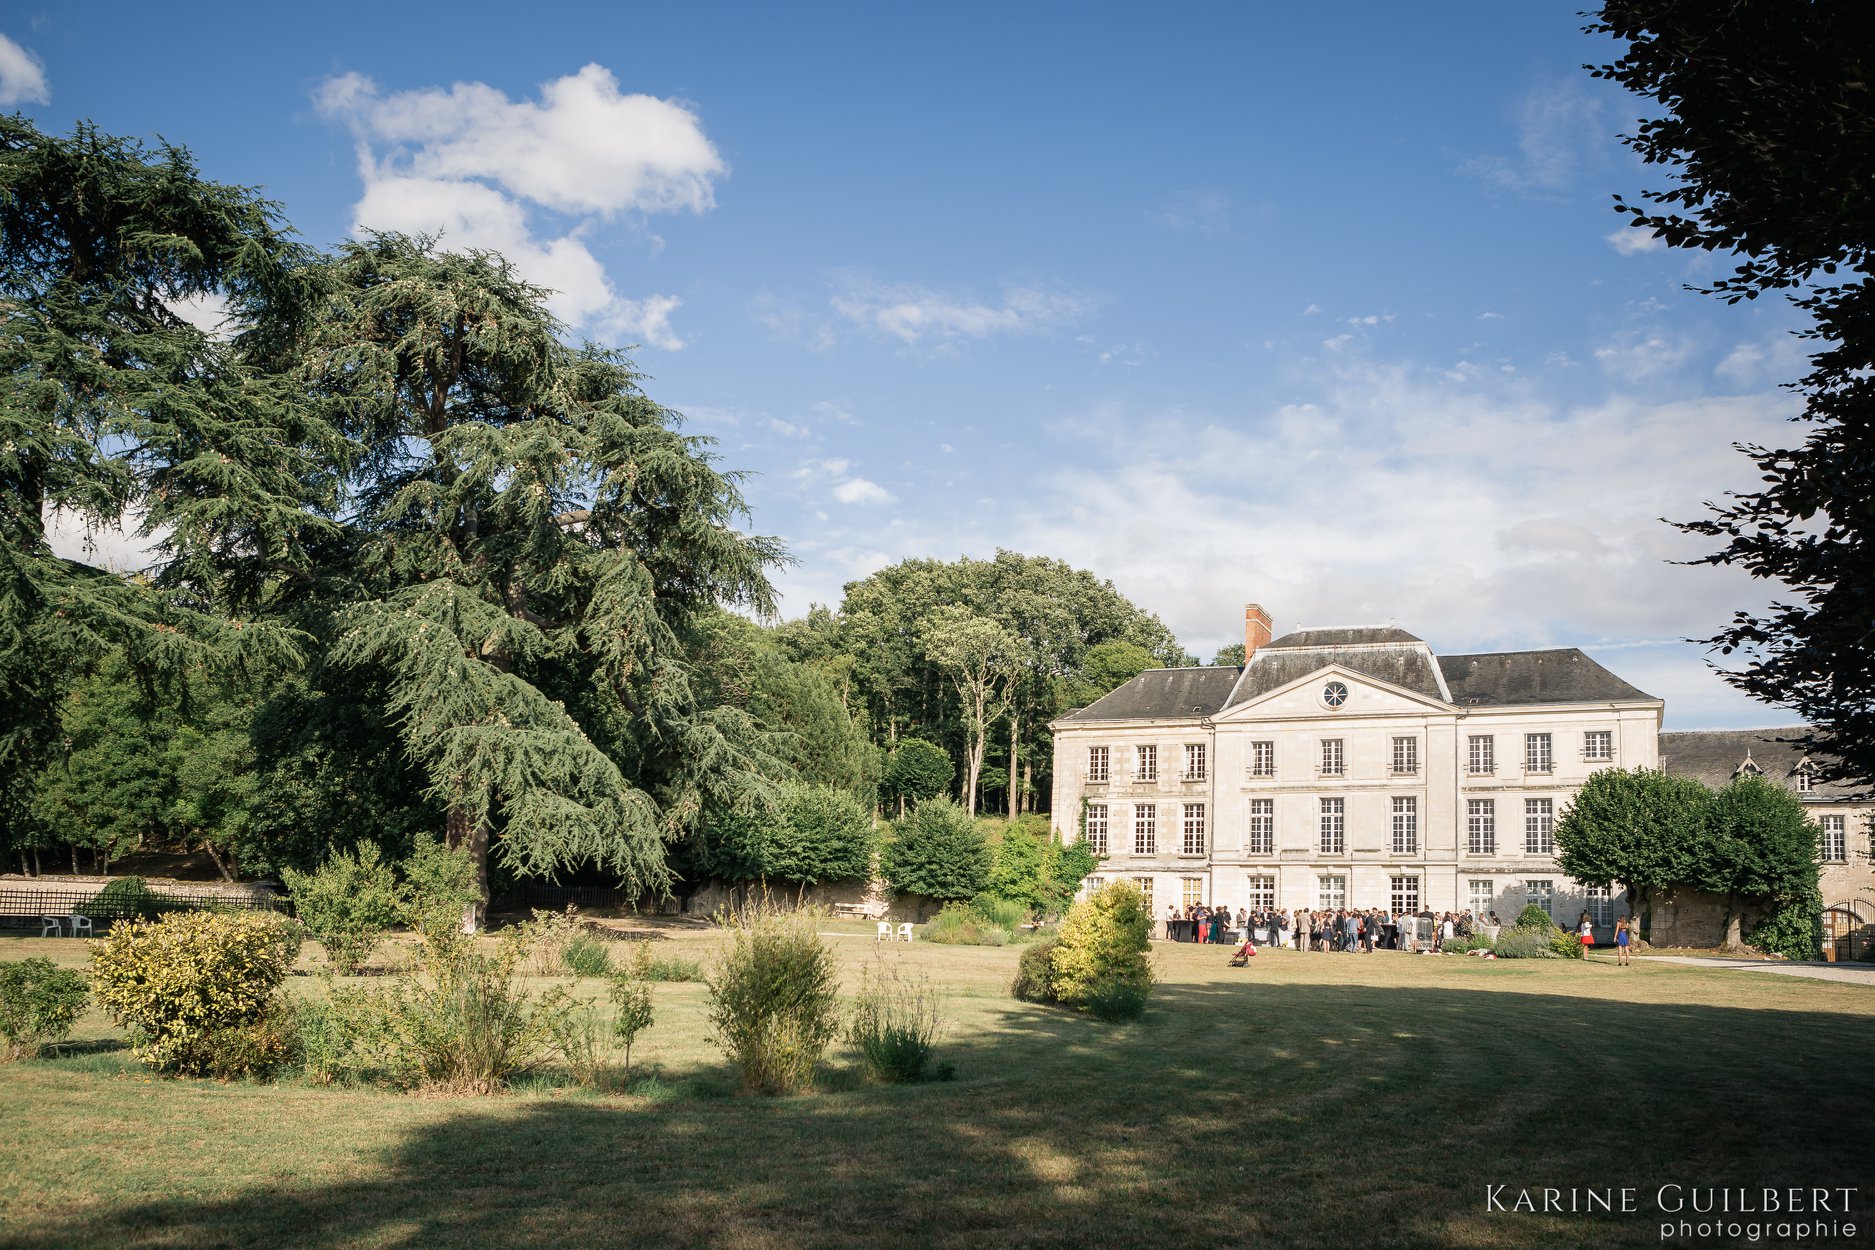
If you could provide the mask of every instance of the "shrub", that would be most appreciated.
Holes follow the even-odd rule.
[[[1473,951],[1488,951],[1493,949],[1493,943],[1487,935],[1480,933],[1464,937],[1455,937],[1443,943],[1441,947],[1442,954],[1468,954]]]
[[[563,913],[538,908],[532,912],[532,918],[519,926],[516,938],[528,951],[528,970],[533,975],[543,977],[562,975],[568,970],[567,948],[579,934],[581,925],[574,906],[570,903]]]
[[[883,1083],[911,1083],[923,1079],[941,1026],[938,996],[924,975],[910,976],[898,964],[880,964],[863,972],[848,1034],[869,1079]]]
[[[1520,958],[1555,958],[1558,954],[1552,949],[1548,935],[1523,928],[1514,928],[1501,931],[1493,948],[1499,958],[1513,959]]]
[[[990,894],[982,894],[973,899],[970,905],[970,910],[987,923],[1002,929],[1007,934],[1013,935],[1031,916],[1030,908],[1024,903]]]
[[[566,968],[577,977],[602,977],[611,970],[611,958],[605,942],[591,933],[580,932],[565,946],[563,958]]]
[[[638,1034],[653,1024],[653,1007],[651,990],[647,983],[631,975],[615,975],[612,980],[611,995],[615,1010],[612,1032],[625,1050],[625,1075],[629,1077],[632,1049]]]
[[[1586,953],[1579,936],[1574,933],[1557,931],[1549,939],[1550,948],[1558,958],[1583,959]]]
[[[58,967],[43,957],[0,964],[0,1058],[10,1061],[33,1054],[41,1044],[63,1040],[87,1004],[89,994],[82,974]]]
[[[635,944],[630,963],[629,975],[636,980],[652,983],[696,982],[703,979],[701,963],[697,960],[674,955],[660,956],[652,954],[652,942],[642,941]]]
[[[445,958],[448,948],[458,945],[467,937],[467,922],[482,899],[475,861],[465,848],[450,848],[435,839],[419,838],[410,856],[401,865],[406,884],[401,898],[404,922],[419,933],[432,952]]]
[[[1801,960],[1816,959],[1820,953],[1823,938],[1821,922],[1821,895],[1812,891],[1779,903],[1744,935],[1748,944],[1764,952]]]
[[[492,953],[464,940],[430,949],[419,972],[402,977],[378,1004],[387,1021],[386,1072],[394,1081],[449,1091],[487,1094],[506,1085],[514,1076],[537,1065],[553,1050],[565,1016],[579,1006],[564,987],[556,987],[535,998],[516,988],[512,980],[523,949],[517,941],[504,941]]]
[[[359,843],[351,853],[335,852],[312,874],[285,868],[280,874],[293,897],[298,917],[311,937],[323,947],[334,970],[342,975],[353,975],[365,965],[381,939],[399,917],[399,902],[394,873],[375,844]]]
[[[77,911],[95,923],[126,919],[151,920],[180,909],[158,897],[140,876],[127,876],[110,881],[93,899]]]
[[[153,1068],[193,1075],[264,1075],[290,1055],[284,1008],[277,991],[300,945],[297,928],[270,916],[192,912],[173,914],[160,920],[119,923],[92,951],[94,993],[100,1005],[133,1031],[133,1053]]]
[[[1000,926],[986,919],[972,906],[960,903],[949,903],[944,906],[935,917],[924,926],[923,936],[926,941],[945,944],[1001,946],[1007,944],[1008,934]]]
[[[814,930],[820,913],[806,909],[786,914],[762,911],[726,923],[729,941],[706,981],[716,1039],[739,1069],[744,1090],[777,1094],[809,1087],[823,1052],[838,1033],[836,979],[833,952]]]
[[[1152,924],[1140,892],[1129,883],[1114,881],[1072,908],[1064,921],[1051,958],[1055,991],[1061,1003],[1093,1011],[1109,1020],[1135,1017],[1144,1009],[1154,980],[1147,954]]]
[[[988,883],[991,860],[990,848],[973,820],[959,805],[941,797],[925,800],[894,827],[894,837],[880,851],[880,873],[896,890],[947,901],[969,899],[984,891]]]
[[[1546,909],[1536,904],[1529,904],[1524,907],[1515,921],[1514,928],[1547,933],[1559,927]]]
[[[550,1014],[548,1024],[554,1047],[566,1062],[570,1074],[579,1086],[591,1088],[598,1084],[603,1065],[603,1052],[597,1014],[590,1003],[580,1003]]]
[[[1050,938],[1031,945],[1023,951],[1011,990],[1013,996],[1020,1000],[1051,1005],[1060,1001],[1056,990],[1052,959],[1058,939]]]

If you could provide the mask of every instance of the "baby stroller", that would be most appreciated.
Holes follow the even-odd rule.
[[[1245,967],[1251,958],[1257,953],[1252,941],[1246,940],[1232,955],[1229,962],[1230,967]]]

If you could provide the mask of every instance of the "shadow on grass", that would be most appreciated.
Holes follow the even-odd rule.
[[[1185,1242],[1316,1247],[1659,1245],[1658,1224],[1644,1216],[1543,1216],[1487,1212],[1484,1186],[1638,1187],[1644,1202],[1661,1182],[1728,1187],[1866,1185],[1868,1159],[1817,1131],[1823,1110],[1875,1106],[1870,1017],[1468,990],[1223,982],[1163,987],[1144,1020],[1119,1027],[1012,1002],[992,1029],[944,1046],[958,1081],[768,1100],[647,1097],[633,1102],[515,1097],[449,1104],[389,1141],[339,1160],[316,1140],[318,1123],[281,1126],[276,1153],[318,1161],[322,1182],[293,1180],[298,1169],[244,1159],[277,1179],[228,1197],[200,1193],[80,1207],[13,1223],[7,1244],[29,1250],[108,1246],[476,1247],[645,1245],[766,1250],[800,1247],[1152,1246]],[[343,1094],[306,1112],[345,1119]],[[237,1115],[265,1107],[266,1090],[251,1090]]]

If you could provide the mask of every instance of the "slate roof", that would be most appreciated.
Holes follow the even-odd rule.
[[[1300,630],[1276,638],[1259,651],[1277,649],[1364,646],[1402,643],[1407,644],[1423,643],[1423,640],[1403,630],[1389,627],[1344,627]]]
[[[1401,631],[1318,630],[1286,636],[1281,645],[1273,643],[1255,652],[1229,696],[1228,707],[1255,698],[1334,664],[1443,703],[1445,699],[1429,647]],[[1402,634],[1401,640],[1370,644],[1349,643],[1302,645],[1289,640],[1312,635],[1345,635],[1370,632]]]
[[[1235,666],[1147,670],[1087,707],[1059,718],[1061,722],[1107,721],[1112,720],[1197,718],[1216,714],[1223,706],[1241,670]]]
[[[1660,767],[1671,775],[1689,777],[1715,789],[1727,785],[1748,756],[1767,780],[1795,788],[1793,774],[1806,755],[1801,746],[1778,739],[1802,735],[1808,728],[1802,725],[1777,729],[1678,731],[1659,734]],[[1847,801],[1867,797],[1866,788],[1851,783],[1816,780],[1810,793],[1800,796],[1809,801]]]
[[[1495,706],[1584,702],[1651,701],[1655,698],[1627,683],[1574,647],[1562,649],[1439,657],[1438,662],[1451,692],[1452,701],[1459,706]]]

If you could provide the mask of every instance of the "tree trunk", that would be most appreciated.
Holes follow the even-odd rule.
[[[76,877],[80,875],[77,848],[76,844],[67,844],[70,852],[71,872],[72,876]]]
[[[1032,783],[1032,774],[1033,766],[1032,761],[1025,761],[1023,767],[1022,796],[1023,796],[1021,810],[1025,812],[1031,812],[1035,811]]]
[[[235,879],[231,873],[228,865],[216,851],[212,843],[205,839],[203,845],[203,849],[210,857],[224,881],[232,884]]]
[[[33,864],[33,876],[38,877],[43,875],[43,870],[40,857],[40,850],[36,845],[32,848]]]
[[[1727,894],[1727,909],[1725,927],[1724,948],[1729,949],[1737,949],[1742,947],[1742,899],[1737,893]]]
[[[1012,822],[1017,818],[1019,811],[1020,786],[1018,782],[1019,730],[1019,712],[1012,707],[1010,715],[1010,741],[1008,774],[1008,817]]]
[[[447,813],[445,843],[452,849],[467,849],[475,866],[479,899],[465,906],[462,932],[474,935],[482,926],[488,901],[487,858],[489,831],[486,822],[472,819],[461,805],[452,805]]]
[[[967,753],[967,768],[966,801],[967,814],[973,817],[976,815],[978,784],[987,745],[987,727],[974,733]]]

